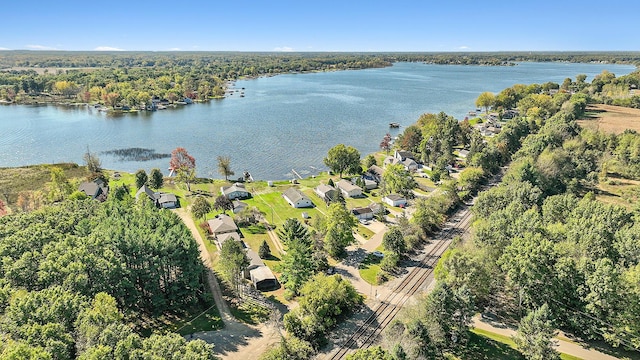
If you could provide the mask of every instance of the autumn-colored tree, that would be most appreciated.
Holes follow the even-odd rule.
[[[181,147],[172,150],[170,163],[169,168],[176,173],[176,176],[179,181],[185,182],[189,192],[191,183],[195,178],[195,159],[193,156],[189,155],[186,149]]]
[[[392,139],[390,134],[388,132],[383,138],[380,144],[380,149],[384,151],[388,154],[388,153],[391,148],[391,141]]]
[[[111,92],[112,93],[107,93],[102,96],[103,100],[104,101],[106,105],[110,106],[115,109],[115,107],[120,99],[120,95],[119,93]]]

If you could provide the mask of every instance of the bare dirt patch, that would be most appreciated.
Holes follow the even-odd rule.
[[[585,119],[578,120],[578,124],[583,127],[595,130],[600,130],[609,133],[619,134],[628,129],[640,132],[640,109],[629,108],[617,106],[600,104],[596,104],[587,106]]]

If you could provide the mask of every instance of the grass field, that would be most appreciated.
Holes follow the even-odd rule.
[[[611,105],[597,104],[592,104],[587,107],[586,111],[586,115],[584,119],[578,120],[578,124],[583,127],[615,134],[619,134],[623,132],[627,129],[635,130],[640,132],[640,109],[636,109]]]
[[[372,285],[378,285],[377,278],[378,274],[381,270],[380,266],[381,258],[368,254],[363,261],[359,266],[359,273],[362,279],[368,283]]]
[[[597,199],[603,202],[617,205],[625,207],[630,210],[637,204],[640,199],[640,181],[609,176],[606,180],[602,181],[598,184],[598,188],[599,192],[596,196]]]
[[[524,359],[524,357],[516,348],[515,342],[509,337],[480,329],[475,328],[471,330],[471,338],[465,354],[471,353],[480,356],[478,357],[463,357],[466,359]],[[561,360],[580,360],[580,358],[570,355],[562,353],[560,354]]]

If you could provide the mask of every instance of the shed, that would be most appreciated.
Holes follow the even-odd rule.
[[[253,284],[256,289],[262,291],[274,289],[278,287],[278,283],[277,279],[270,269],[266,266],[260,266],[250,270],[250,277]]]

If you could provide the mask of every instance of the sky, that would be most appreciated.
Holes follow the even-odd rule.
[[[445,0],[387,0],[263,1],[228,0],[156,1],[139,0],[77,1],[77,0],[7,1],[0,6],[0,50],[65,50],[76,51],[99,50],[154,51],[208,51],[385,52],[526,51],[640,51],[640,0],[610,0],[604,1],[582,0],[479,0],[475,1]]]

